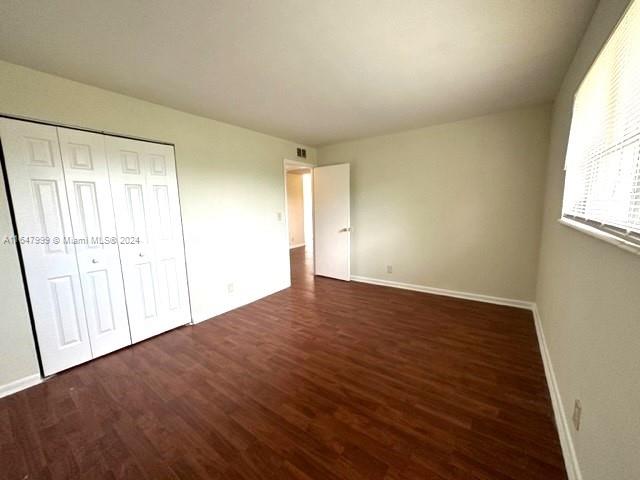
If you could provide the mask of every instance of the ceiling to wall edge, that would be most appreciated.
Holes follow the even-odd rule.
[[[198,118],[229,126],[289,143],[295,144],[304,148],[313,149],[317,152],[321,149],[345,143],[354,142],[371,138],[376,138],[421,130],[427,128],[450,124],[516,110],[520,110],[554,103],[569,68],[570,64],[563,75],[563,81],[551,99],[517,105],[507,108],[491,109],[477,115],[453,117],[443,121],[432,122],[406,129],[385,131],[372,135],[345,138],[335,142],[315,144],[307,144],[298,140],[281,137],[257,130],[238,124],[229,123],[213,117],[205,116],[176,108],[162,103],[153,102],[142,98],[129,95],[94,85],[29,67],[0,59],[0,61],[43,75],[65,80],[80,85],[141,102]],[[134,136],[125,132],[113,132],[82,125],[62,123],[54,120],[33,117],[0,111],[0,116],[21,120],[58,126],[130,139],[166,144],[175,146],[174,142],[166,140]]]

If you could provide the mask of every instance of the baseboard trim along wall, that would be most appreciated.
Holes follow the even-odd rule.
[[[568,478],[570,480],[582,480],[582,476],[572,439],[570,426],[563,407],[561,396],[553,368],[544,333],[540,316],[536,305],[534,304],[532,308],[537,336],[545,371],[546,378],[550,394],[556,425],[558,432]]]
[[[0,398],[13,394],[30,387],[38,384],[42,382],[42,379],[39,374],[35,374],[17,380],[4,385],[0,386]]]
[[[421,285],[398,282],[361,276],[356,276],[352,275],[351,280],[353,281],[378,285],[439,295],[463,299],[471,300],[532,310],[534,306],[534,302],[498,297],[466,292],[450,290]]]

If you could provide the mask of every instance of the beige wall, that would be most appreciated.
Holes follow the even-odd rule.
[[[0,387],[11,382],[39,373],[36,354],[19,264],[15,245],[4,245],[5,238],[14,234],[8,207],[4,182],[0,182],[0,303],[2,310],[0,317]]]
[[[287,205],[289,237],[289,245],[294,246],[304,244],[305,240],[304,233],[304,212],[302,175],[295,173],[287,173]]]
[[[283,158],[294,158],[298,144],[178,111],[6,63],[0,61],[0,112],[175,143],[185,237],[188,274],[194,320],[200,321],[285,287],[289,284],[288,246],[285,220]],[[0,386],[38,372],[14,246],[0,245],[0,300],[3,310],[0,326]],[[0,191],[0,239],[12,233],[5,193]],[[308,147],[309,161],[314,162],[315,150]],[[234,292],[228,293],[228,283],[234,283]]]
[[[534,299],[538,255],[545,162],[548,154],[550,105],[510,111],[437,126],[328,146],[318,150],[318,164],[350,162],[351,166],[352,270],[353,275],[506,298],[530,301]],[[386,265],[393,265],[393,274],[386,273]]]
[[[557,223],[560,218],[564,176],[563,167],[570,125],[573,96],[578,85],[627,4],[627,0],[609,0],[601,2],[578,50],[555,103],[547,181],[537,301],[543,328],[567,417],[571,418],[574,400],[580,398],[583,410],[581,430],[571,432],[584,480],[636,480],[640,478],[640,353],[640,257]]]

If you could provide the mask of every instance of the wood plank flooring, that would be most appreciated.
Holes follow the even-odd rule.
[[[0,400],[0,479],[268,479],[467,480],[566,479],[531,313],[523,310],[382,287],[312,277],[304,248],[292,251],[293,287],[199,325],[184,327],[60,374],[46,383]]]

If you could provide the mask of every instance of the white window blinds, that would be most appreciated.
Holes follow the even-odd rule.
[[[566,172],[563,208],[563,217],[580,222],[622,238],[627,242],[640,245],[640,0],[635,0],[630,6],[583,80],[575,96],[571,129],[566,160]]]

